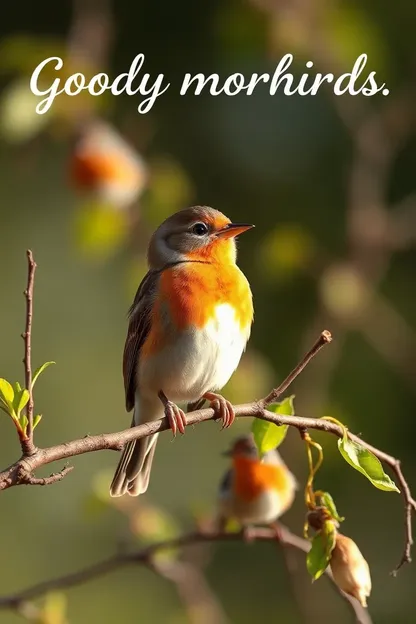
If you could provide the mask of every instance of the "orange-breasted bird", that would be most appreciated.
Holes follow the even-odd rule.
[[[235,519],[244,527],[260,524],[272,524],[291,507],[298,486],[295,478],[282,459],[277,450],[271,450],[260,460],[254,440],[251,434],[237,438],[229,450],[224,453],[232,459],[232,468],[226,472],[220,486],[218,503],[220,524],[223,528],[228,519]]]
[[[70,158],[70,179],[77,189],[88,192],[93,198],[116,209],[126,208],[136,200],[143,191],[148,181],[148,176],[146,164],[137,151],[133,149],[116,129],[106,122],[94,119],[83,122],[79,127]]]
[[[250,334],[253,317],[252,295],[248,281],[236,264],[236,236],[253,227],[249,224],[233,223],[219,211],[205,206],[196,206],[178,212],[167,219],[160,225],[151,238],[148,253],[149,270],[139,287],[130,311],[129,327],[124,352],[123,369],[127,411],[134,410],[132,426],[167,416],[174,435],[178,431],[184,434],[186,421],[184,412],[175,403],[181,402],[200,406],[206,399],[222,420],[224,428],[230,426],[235,417],[231,403],[215,392],[225,385],[238,365]],[[139,495],[147,490],[158,434],[126,444],[110,488],[111,495]]]

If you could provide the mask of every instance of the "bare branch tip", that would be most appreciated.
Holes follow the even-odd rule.
[[[410,554],[411,553],[406,553],[402,558],[401,560],[394,570],[391,572],[391,576],[396,577],[397,577],[398,573],[405,564],[409,564],[412,562],[412,558]]]
[[[331,332],[328,330],[323,330],[321,334],[321,338],[324,343],[329,343],[333,340]]]

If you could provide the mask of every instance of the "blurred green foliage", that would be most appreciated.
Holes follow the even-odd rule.
[[[138,52],[146,54],[146,72],[165,74],[172,86],[146,117],[139,116],[135,97],[57,99],[48,118],[31,115],[33,99],[24,85],[40,57],[66,55],[74,17],[72,3],[36,3],[4,5],[0,30],[0,125],[3,137],[0,146],[0,294],[0,375],[8,379],[22,378],[22,332],[24,320],[25,249],[32,248],[39,266],[36,278],[33,361],[57,361],[36,389],[36,412],[48,414],[36,432],[39,445],[49,445],[87,434],[126,428],[130,419],[124,411],[121,359],[126,329],[126,312],[145,269],[145,247],[152,229],[169,213],[191,203],[208,204],[241,221],[255,222],[257,228],[239,244],[240,264],[253,286],[256,314],[249,350],[225,392],[235,402],[260,397],[286,375],[322,327],[317,320],[334,330],[334,341],[301,376],[294,388],[302,416],[335,415],[367,440],[401,458],[411,484],[415,488],[415,359],[411,340],[405,340],[406,349],[390,357],[399,326],[384,325],[381,332],[391,347],[382,352],[361,328],[347,323],[371,301],[360,273],[343,264],[348,247],[347,212],[354,143],[325,90],[314,98],[271,96],[260,90],[250,97],[178,96],[185,72],[219,73],[272,71],[277,57],[291,50],[299,56],[295,71],[301,73],[309,54],[314,25],[300,19],[291,3],[227,1],[112,3],[113,46],[99,59],[83,55],[89,71],[125,72]],[[76,569],[111,554],[131,532],[129,516],[105,505],[106,513],[85,514],[86,501],[93,497],[95,476],[115,468],[117,454],[102,452],[74,459],[75,470],[61,483],[45,488],[14,488],[2,493],[0,545],[3,563],[0,573],[2,593],[12,592],[27,584]],[[317,434],[326,456],[315,485],[330,490],[346,517],[345,530],[359,545],[371,568],[374,589],[368,605],[377,624],[414,622],[413,591],[416,569],[408,566],[394,581],[390,576],[403,547],[403,511],[400,498],[381,493],[344,464],[331,437]],[[413,81],[415,4],[407,2],[336,0],[320,5],[328,39],[327,58],[348,65],[361,51],[369,53],[369,63],[389,86],[391,95],[409,91]],[[251,428],[244,418],[224,433],[213,423],[199,425],[174,442],[162,434],[146,502],[184,530],[192,526],[194,507],[215,508],[217,482],[228,465],[219,456],[232,437]],[[69,168],[74,127],[83,112],[106,116],[146,160],[150,171],[145,193],[128,212],[95,211],[70,181]],[[218,546],[206,572],[233,624],[267,620],[294,624],[299,621],[284,563],[267,544]],[[131,568],[72,590],[45,603],[54,624],[142,620],[176,624],[189,621],[173,588],[144,569]],[[413,340],[416,299],[413,294],[415,249],[400,249],[385,266],[377,290],[402,318]],[[309,622],[350,622],[349,612],[324,579],[312,587],[300,553],[296,581],[308,607]],[[386,200],[398,202],[415,189],[416,143],[408,131],[384,180]],[[289,432],[280,452],[301,483],[306,481],[307,459],[297,432]],[[17,458],[19,449],[14,429],[5,417],[1,423],[0,453],[4,467]],[[284,520],[298,533],[303,525],[304,505],[301,496]],[[0,611],[0,623],[17,624],[20,616]],[[369,327],[377,328],[380,317],[370,310]],[[366,102],[378,110],[385,101]],[[401,124],[400,109],[393,121]]]

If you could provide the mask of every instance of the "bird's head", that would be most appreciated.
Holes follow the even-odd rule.
[[[180,211],[170,216],[157,228],[150,241],[148,254],[149,264],[152,268],[161,268],[167,264],[189,260],[233,264],[236,260],[236,250],[235,237],[254,226],[250,224],[234,223],[223,214],[215,209],[205,206],[195,206]]]
[[[245,435],[239,437],[235,439],[228,450],[223,453],[224,456],[230,457],[234,459],[240,457],[254,460],[258,460],[258,453],[257,448],[252,435]]]

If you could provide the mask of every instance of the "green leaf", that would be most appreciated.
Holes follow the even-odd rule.
[[[40,375],[46,368],[55,363],[54,361],[50,361],[43,364],[35,370],[32,380],[32,390],[34,386],[36,381]]]
[[[24,433],[26,433],[27,426],[28,424],[28,420],[26,414],[22,414],[21,416],[20,414],[19,421],[20,425]]]
[[[35,429],[37,425],[38,425],[42,418],[42,415],[37,415],[34,417],[33,424],[33,429]]]
[[[17,417],[14,408],[13,404],[14,396],[14,391],[12,385],[6,380],[0,377],[0,406],[2,410],[14,419]]]
[[[334,524],[330,521],[326,521],[320,531],[316,533],[312,541],[312,547],[308,553],[306,562],[308,571],[311,576],[313,581],[317,580],[325,572],[330,560],[332,551],[335,545],[336,537],[336,532]]]
[[[39,621],[46,624],[65,624],[67,621],[67,596],[62,592],[53,591],[47,593],[44,600],[44,604]]]
[[[15,394],[19,393],[22,389],[22,388],[19,382],[17,380],[14,384]]]
[[[238,521],[236,518],[232,517],[228,518],[227,518],[224,529],[225,532],[230,533],[235,533],[241,531],[242,527],[242,526]]]
[[[386,491],[394,491],[400,493],[400,491],[390,477],[384,471],[381,463],[376,456],[367,449],[356,442],[349,439],[345,431],[343,437],[338,440],[338,447],[341,454],[346,461],[354,468],[368,478],[371,483],[377,488]]]
[[[267,409],[272,412],[290,416],[290,415],[294,415],[294,405],[293,400],[294,402],[295,395],[291,395],[280,402],[273,403],[269,405]]]
[[[14,398],[13,405],[15,411],[18,416],[23,408],[25,407],[28,402],[30,397],[29,393],[27,389],[16,390]]]
[[[322,492],[320,495],[321,504],[328,510],[332,517],[339,522],[341,522],[346,518],[339,516],[334,501],[331,495],[327,492]]]
[[[6,406],[10,406],[13,404],[14,396],[14,392],[13,388],[10,383],[6,380],[2,378],[0,378],[0,398],[2,399]]]
[[[263,457],[267,452],[280,446],[287,434],[288,426],[284,425],[279,426],[271,422],[255,418],[252,425],[252,431],[254,438],[260,457]],[[267,409],[272,412],[284,415],[294,415],[294,406],[293,404],[294,394],[281,402],[270,404]]]

